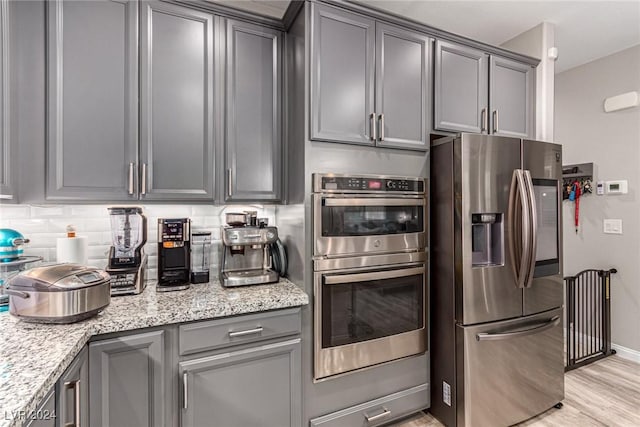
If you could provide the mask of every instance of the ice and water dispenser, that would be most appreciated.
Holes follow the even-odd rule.
[[[501,213],[472,213],[472,267],[483,267],[504,265],[504,215]]]

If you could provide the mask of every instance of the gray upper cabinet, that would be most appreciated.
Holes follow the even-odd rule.
[[[375,21],[362,16],[312,2],[313,24],[311,50],[311,139],[329,141],[374,145],[376,121],[374,99],[374,65]]]
[[[535,69],[528,65],[492,55],[490,59],[490,74],[489,96],[491,111],[491,132],[497,135],[519,137],[534,137],[533,125],[534,121],[534,101]]]
[[[157,200],[192,199],[214,200],[214,124],[213,102],[214,92],[213,81],[214,19],[212,15],[180,6],[158,1],[141,2],[141,77],[140,186],[141,199]]]
[[[138,29],[138,1],[116,1],[82,2],[54,0],[47,2],[48,38],[48,61],[47,158],[46,199],[51,200],[121,200],[136,199],[137,127],[138,57],[137,47]]]
[[[533,137],[535,69],[528,64],[518,62],[493,55],[489,55],[482,51],[453,43],[437,40],[435,50],[434,101],[434,129],[444,131],[485,133],[516,137]]]
[[[281,199],[282,185],[282,32],[238,21],[226,20],[226,123],[225,156],[226,184],[225,201],[277,201]]]
[[[70,426],[85,426],[89,425],[89,391],[88,350],[86,346],[75,359],[58,381],[56,387],[56,407],[57,405],[56,417],[58,420],[58,425],[63,427]]]
[[[9,78],[9,50],[8,45],[9,27],[8,10],[9,4],[8,0],[0,0],[0,200],[10,200],[14,199],[14,191],[12,187],[12,179],[13,173],[10,140],[10,126],[9,113],[10,109]]]
[[[376,106],[375,110],[378,116],[377,146],[383,146],[426,150],[430,146],[428,137],[431,127],[430,93],[431,79],[431,47],[432,39],[419,33],[409,31],[381,23],[376,23]]]
[[[126,426],[165,426],[166,387],[165,386],[168,369],[165,357],[165,331],[154,331],[89,343],[90,409],[90,423],[91,427]]]
[[[434,102],[434,128],[438,130],[457,132],[474,132],[478,133],[487,131],[488,109],[488,55],[482,51],[453,43],[437,40],[435,44]]]
[[[300,375],[301,353],[300,338],[279,342],[192,360],[179,363],[179,372],[182,382],[182,404],[181,427],[215,426],[244,427],[298,427],[302,425],[301,408],[301,380]]]

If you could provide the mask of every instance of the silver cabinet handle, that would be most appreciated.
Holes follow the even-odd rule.
[[[142,163],[141,180],[141,195],[146,195],[146,184],[147,178],[146,163]]]
[[[128,178],[128,194],[133,196],[134,192],[134,163],[130,161],[129,165]]]
[[[481,111],[481,132],[488,132],[487,125],[487,109],[485,108],[484,107]]]
[[[74,389],[74,412],[73,423],[65,422],[63,427],[81,427],[81,413],[80,396],[81,398],[80,389],[80,380],[65,382],[64,385],[65,390]]]
[[[380,114],[379,116],[380,128],[380,134],[379,141],[384,141],[385,136],[384,135],[384,114]]]
[[[511,338],[527,336],[539,333],[552,328],[556,326],[560,321],[560,316],[555,316],[547,322],[541,325],[533,327],[528,329],[511,332],[493,333],[478,333],[476,336],[477,341],[490,341],[503,340]]]
[[[375,120],[376,122],[376,116],[375,112],[370,114],[370,140],[374,141],[377,139],[376,132],[376,125]]]
[[[497,133],[499,128],[498,127],[498,110],[494,110],[493,113],[493,133]]]
[[[186,372],[183,372],[183,409],[187,409],[188,407],[188,372],[184,371]]]
[[[227,192],[229,197],[231,197],[233,193],[232,171],[232,170],[233,169],[229,168],[227,170]]]
[[[229,332],[228,334],[230,338],[238,337],[255,334],[259,334],[263,332],[263,327],[260,327],[260,326],[255,328],[247,330],[233,332]]]
[[[372,416],[370,416],[366,413],[364,413],[364,416],[367,422],[369,423],[389,416],[392,413],[387,408],[383,407],[383,412],[379,414]]]

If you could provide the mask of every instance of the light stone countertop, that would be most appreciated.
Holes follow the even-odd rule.
[[[206,320],[305,305],[309,304],[309,297],[301,288],[282,278],[279,283],[233,288],[223,288],[217,280],[206,284],[192,285],[190,289],[183,291],[157,293],[154,285],[148,286],[141,295],[113,297],[109,306],[97,316],[81,322],[65,325],[49,325],[24,322],[6,312],[0,313],[0,427],[21,426],[23,421],[16,415],[21,411],[33,411],[91,337],[95,335],[201,320]]]

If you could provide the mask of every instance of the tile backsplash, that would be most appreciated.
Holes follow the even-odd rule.
[[[76,228],[78,236],[86,236],[88,241],[88,252],[89,264],[101,268],[106,266],[108,251],[111,244],[111,232],[109,215],[107,208],[114,205],[54,205],[50,206],[38,205],[0,205],[0,228],[11,228],[20,232],[31,241],[25,247],[25,255],[41,256],[47,262],[56,262],[56,240],[60,237],[66,237],[66,225],[73,224]],[[144,248],[149,257],[149,268],[148,277],[153,279],[157,278],[157,219],[190,217],[193,230],[206,230],[212,232],[211,275],[217,275],[220,250],[220,226],[225,224],[225,213],[246,210],[258,210],[258,216],[269,218],[269,225],[276,225],[276,206],[248,205],[244,206],[236,205],[221,206],[176,204],[172,205],[155,205],[141,205],[148,221],[147,243]]]

